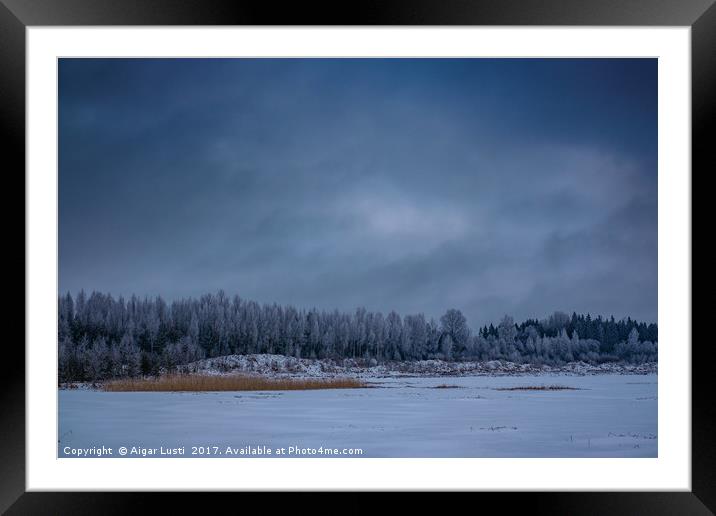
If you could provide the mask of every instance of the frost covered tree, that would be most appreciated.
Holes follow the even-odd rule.
[[[105,337],[98,337],[92,344],[91,348],[87,351],[86,370],[87,380],[96,381],[109,376],[110,369],[108,366],[108,354],[109,352]]]
[[[139,375],[141,368],[141,351],[137,346],[131,333],[125,333],[120,342],[119,347],[121,366],[121,375],[132,377]]]
[[[449,309],[437,322],[420,314],[401,315],[394,311],[386,315],[360,308],[351,313],[261,304],[235,296],[231,299],[222,292],[167,303],[161,298],[114,298],[108,294],[81,291],[74,297],[68,293],[58,297],[58,377],[60,381],[94,381],[106,378],[152,374],[169,369],[178,369],[201,358],[233,354],[275,353],[302,358],[356,359],[366,361],[417,360],[438,358],[453,360],[501,360],[542,364],[557,364],[577,360],[593,363],[616,361],[639,363],[657,360],[658,327],[635,320],[557,312],[542,320],[529,319],[519,323],[506,316],[496,326],[491,323],[472,333],[465,316],[458,309]]]
[[[405,330],[407,346],[403,351],[404,355],[411,357],[421,358],[427,358],[428,338],[428,326],[423,313],[416,315],[409,315],[405,317]]]
[[[452,338],[450,333],[444,332],[439,340],[439,357],[445,360],[451,360],[453,356],[454,348],[454,342]]]
[[[460,355],[465,351],[470,335],[470,331],[467,325],[467,320],[460,310],[454,309],[449,309],[440,319],[442,332],[450,336],[454,349],[455,354]]]

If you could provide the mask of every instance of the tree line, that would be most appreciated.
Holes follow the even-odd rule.
[[[171,370],[203,358],[234,354],[270,353],[303,358],[334,359],[354,358],[372,364],[388,361],[436,359],[451,360],[505,360],[521,363],[558,365],[579,360],[593,364],[609,361],[637,363],[657,360],[657,326],[628,319],[618,320],[557,312],[542,320],[528,320],[518,324],[507,315],[495,326],[491,324],[472,332],[461,310],[449,309],[437,322],[420,314],[401,316],[393,311],[385,315],[359,308],[352,313],[300,309],[274,304],[261,304],[235,296],[230,298],[223,292],[173,301],[170,305],[162,298],[114,297],[109,294],[81,291],[74,297],[69,293],[58,298],[58,360],[60,381],[90,381],[119,377],[156,374],[161,370]]]
[[[576,331],[582,339],[593,339],[600,342],[600,353],[612,353],[620,342],[627,341],[632,330],[636,329],[639,341],[658,342],[658,328],[656,323],[637,322],[629,317],[618,321],[612,316],[606,319],[601,316],[593,317],[589,314],[583,315],[575,312],[570,316],[563,312],[557,311],[544,320],[529,319],[517,325],[518,331],[523,334],[527,328],[531,326],[537,329],[540,337],[556,337],[562,329],[566,330],[569,337]],[[498,328],[490,324],[479,329],[479,335],[485,338],[491,335],[498,338]]]

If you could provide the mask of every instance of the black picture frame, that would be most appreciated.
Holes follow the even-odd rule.
[[[4,146],[4,179],[20,182],[19,191],[25,189],[25,114],[25,29],[30,26],[139,25],[542,25],[691,26],[692,119],[692,170],[701,170],[702,176],[714,169],[714,147],[706,135],[713,133],[715,116],[714,103],[716,88],[716,8],[712,0],[590,0],[516,0],[368,1],[345,4],[337,2],[329,4],[288,3],[279,6],[271,2],[216,0],[0,0],[0,115]],[[536,514],[712,514],[716,509],[716,449],[714,445],[716,405],[711,399],[709,345],[704,341],[692,347],[692,492],[543,493],[480,493],[480,500],[467,503],[496,502],[509,508],[522,507]],[[10,514],[124,514],[146,507],[147,502],[159,502],[166,512],[178,506],[184,512],[206,508],[205,502],[177,493],[55,493],[25,492],[25,352],[19,346],[6,346],[5,386],[2,390],[3,437],[0,441],[0,509]],[[381,505],[372,494],[352,494],[350,503],[343,502],[350,512],[373,510]],[[241,496],[243,508],[253,502],[266,505],[266,494],[212,494],[212,505],[231,496]],[[414,495],[411,502],[425,508],[423,495]],[[271,494],[271,504],[280,503],[285,495]],[[300,507],[304,501],[292,499],[291,506]],[[6,185],[7,198],[17,191]],[[311,505],[311,513],[321,509]],[[19,259],[15,252],[11,262]]]

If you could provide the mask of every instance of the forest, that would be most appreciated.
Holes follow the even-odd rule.
[[[501,360],[519,363],[558,365],[574,361],[591,363],[614,362],[639,363],[657,361],[657,324],[627,319],[556,312],[542,320],[532,319],[517,323],[510,316],[473,332],[461,310],[450,308],[437,321],[420,314],[402,316],[393,311],[386,315],[360,308],[348,313],[258,303],[235,296],[229,297],[223,292],[167,302],[162,298],[114,297],[110,294],[80,291],[75,297],[68,293],[58,298],[58,381],[88,381],[156,374],[205,358],[233,354],[277,354],[296,357],[339,360],[346,358],[361,360],[367,365],[391,361],[438,359],[451,361],[470,360],[478,361]]]

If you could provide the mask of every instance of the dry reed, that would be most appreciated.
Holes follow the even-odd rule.
[[[543,385],[541,386],[526,386],[508,387],[494,388],[494,390],[503,391],[549,391],[572,390],[582,390],[577,388],[559,385],[549,385],[547,386]]]
[[[435,389],[458,389],[463,387],[456,385],[441,384],[436,386],[432,387]]]
[[[120,379],[106,382],[101,386],[103,390],[113,392],[144,391],[172,392],[183,391],[271,391],[294,390],[333,389],[358,388],[366,387],[365,383],[359,380],[351,378],[305,379],[283,379],[238,375],[221,375],[215,376],[195,374],[172,374],[157,377]]]

